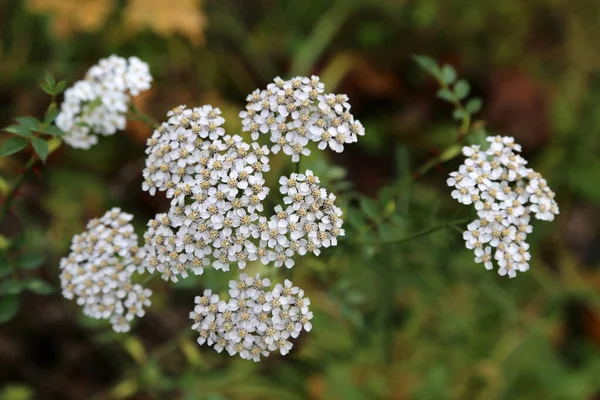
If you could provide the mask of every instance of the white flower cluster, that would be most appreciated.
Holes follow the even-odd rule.
[[[336,197],[319,187],[319,180],[311,171],[280,178],[281,191],[285,196],[286,210],[280,204],[269,219],[258,214],[264,211],[262,202],[269,193],[269,188],[264,186],[263,172],[269,171],[269,149],[254,142],[249,146],[239,135],[229,136],[220,127],[224,122],[219,110],[207,106],[191,109],[180,106],[168,113],[169,121],[156,130],[148,142],[146,167],[143,173],[145,178],[143,189],[155,194],[157,190],[164,191],[171,200],[171,206],[167,213],[159,214],[149,222],[145,238],[146,258],[143,263],[149,272],[159,271],[165,280],[177,281],[179,277],[186,278],[189,272],[200,275],[206,266],[211,265],[218,270],[228,271],[232,262],[242,270],[249,261],[259,260],[266,265],[274,261],[274,266],[291,268],[294,264],[292,256],[297,253],[301,255],[311,252],[318,255],[321,248],[337,244],[337,236],[343,235],[341,211],[334,203]]]
[[[298,77],[285,81],[278,77],[262,91],[258,89],[248,96],[246,110],[241,112],[243,131],[250,132],[253,140],[258,140],[259,135],[270,133],[270,140],[274,143],[271,149],[275,154],[281,150],[292,157],[292,161],[298,162],[301,155],[310,155],[310,150],[306,147],[309,141],[318,142],[318,148],[322,150],[328,146],[336,152],[343,152],[344,144],[356,142],[358,136],[364,135],[364,127],[350,112],[350,106],[347,95],[324,94],[324,84],[316,77]]]
[[[76,298],[77,304],[82,306],[84,314],[95,319],[108,319],[116,332],[124,332],[130,329],[130,321],[145,314],[145,307],[150,305],[151,291],[131,282],[132,275],[140,265],[143,254],[138,248],[137,239],[130,221],[133,217],[117,208],[113,208],[98,219],[93,219],[88,223],[86,232],[74,236],[71,246],[72,252],[60,261],[60,276],[62,291],[65,298],[70,299]]]
[[[473,204],[479,218],[469,224],[463,235],[468,249],[474,250],[476,263],[484,263],[486,269],[492,270],[494,258],[499,266],[498,273],[514,278],[518,272],[528,271],[530,258],[529,245],[526,241],[527,235],[532,232],[531,216],[541,220],[551,221],[559,212],[558,206],[554,199],[554,194],[540,174],[526,167],[527,161],[517,153],[521,151],[521,146],[515,143],[513,137],[487,137],[490,147],[484,152],[479,146],[463,147],[463,153],[467,159],[457,172],[452,172],[447,182],[454,189],[451,196],[464,205]]]
[[[286,355],[293,346],[289,339],[298,337],[302,330],[310,331],[312,326],[310,321],[314,315],[309,310],[310,300],[304,296],[303,290],[293,286],[292,281],[286,280],[283,285],[277,284],[272,291],[264,291],[271,286],[269,279],[262,279],[257,274],[255,279],[242,273],[237,281],[231,280],[229,286],[230,299],[226,302],[207,288],[202,295],[195,298],[196,307],[189,317],[195,322],[191,328],[199,332],[198,343],[202,345],[206,343],[220,353],[225,349],[231,356],[238,354],[244,359],[259,361],[261,356],[267,357],[272,351],[279,350],[282,355]]]
[[[150,74],[148,64],[136,57],[124,58],[113,55],[108,58],[100,60],[98,64],[89,69],[84,80],[78,81],[70,88],[66,90],[60,112],[56,120],[56,125],[65,132],[64,139],[67,144],[75,148],[88,149],[99,141],[96,134],[105,135],[111,135],[126,127],[126,114],[129,108],[130,96],[137,96],[140,92],[150,89],[152,78]]]
[[[223,129],[219,127],[223,122],[218,109],[213,109],[209,106],[190,110],[181,105],[169,113],[169,122],[161,126],[148,141],[148,157],[143,188],[153,194],[157,190],[166,191],[167,197],[171,198],[171,206],[167,214],[159,214],[149,222],[149,228],[144,236],[147,255],[144,266],[151,272],[157,270],[163,274],[163,279],[177,281],[179,276],[187,277],[189,269],[196,274],[203,274],[203,267],[212,263],[208,256],[212,255],[214,268],[228,271],[230,262],[235,262],[243,269],[248,261],[257,260],[257,247],[250,242],[251,237],[258,235],[258,213],[263,211],[262,203],[270,189],[264,186],[263,172],[269,171],[268,147],[253,143],[249,145],[239,136],[224,135]]]

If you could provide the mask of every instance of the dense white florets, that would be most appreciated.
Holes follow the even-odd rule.
[[[99,141],[97,135],[111,135],[126,127],[126,114],[129,108],[130,96],[136,96],[141,92],[149,89],[152,81],[148,65],[135,56],[127,59],[113,55],[108,58],[100,60],[98,64],[89,69],[84,80],[78,81],[70,88],[66,90],[60,112],[56,120],[56,125],[65,132],[64,139],[66,144],[76,148],[88,149]]]
[[[309,141],[318,142],[318,148],[322,150],[328,147],[337,152],[343,152],[344,144],[356,142],[358,136],[364,135],[364,127],[350,112],[350,106],[347,95],[326,94],[318,76],[296,77],[287,81],[277,78],[263,90],[256,90],[248,96],[246,110],[240,113],[244,132],[250,132],[253,140],[258,140],[260,134],[269,134],[273,144],[271,148],[273,153],[283,152],[292,157],[292,161],[298,162],[301,155],[310,155],[310,150],[306,147]]]
[[[156,270],[162,274],[164,280],[176,280],[187,277],[189,273],[202,274],[205,267],[210,265],[218,270],[229,271],[231,264],[243,270],[248,262],[259,260],[264,264],[272,263],[276,267],[293,267],[295,254],[320,253],[320,248],[337,245],[337,236],[343,235],[341,209],[334,205],[335,197],[319,187],[319,179],[310,172],[280,178],[285,206],[277,205],[270,219],[260,215],[264,212],[263,202],[269,192],[262,174],[269,170],[269,148],[256,143],[246,144],[239,135],[226,135],[219,126],[224,122],[219,111],[208,106],[191,110],[181,106],[168,113],[169,122],[156,130],[148,142],[148,157],[143,188],[153,194],[158,190],[165,191],[172,204],[167,213],[160,214],[148,223],[149,228],[144,236],[146,255],[144,262],[146,269],[152,273]]]
[[[286,355],[293,346],[291,339],[298,337],[303,330],[308,331],[312,329],[311,320],[313,315],[309,308],[310,300],[304,296],[303,290],[293,286],[292,281],[286,280],[283,285],[277,284],[272,291],[266,291],[271,285],[269,279],[261,279],[259,275],[253,278],[241,273],[237,281],[233,280],[229,283],[229,300],[225,301],[208,289],[202,295],[195,298],[196,305],[189,318],[195,322],[191,328],[199,332],[198,343],[211,345],[218,352],[225,350],[232,356],[238,354],[244,359],[260,361],[261,356],[267,357],[271,352],[279,350],[281,355]]]
[[[474,205],[479,218],[468,225],[468,229],[463,234],[467,248],[474,250],[477,263],[483,263],[488,270],[493,268],[494,258],[499,266],[498,271],[500,275],[516,276],[517,271],[523,272],[528,270],[530,257],[529,245],[526,241],[527,235],[532,232],[531,216],[541,220],[552,221],[559,212],[558,206],[554,199],[554,194],[540,174],[526,167],[527,161],[517,153],[521,151],[521,146],[515,143],[513,137],[487,137],[490,147],[484,151],[478,146],[464,147],[463,152],[467,159],[457,172],[452,172],[447,182],[454,189],[451,196],[464,205]]]
[[[119,208],[114,208],[99,219],[93,219],[87,224],[87,232],[74,236],[71,247],[71,253],[60,261],[60,276],[62,292],[66,299],[75,299],[83,308],[84,314],[93,318],[110,320],[114,330],[118,332],[128,331],[130,321],[145,314],[145,307],[149,306],[152,292],[131,281],[132,275],[141,264],[142,252],[138,249],[137,238],[130,222],[133,216],[121,212]]]

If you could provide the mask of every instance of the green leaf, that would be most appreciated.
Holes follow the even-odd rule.
[[[437,96],[442,99],[451,103],[453,103],[457,101],[457,99],[454,93],[450,90],[446,88],[443,88],[438,91]]]
[[[12,137],[0,144],[0,157],[10,155],[19,152],[27,146],[28,142],[27,140],[21,137]]]
[[[440,161],[443,162],[449,161],[460,154],[462,149],[461,145],[455,144],[444,151],[439,157]]]
[[[50,125],[50,126],[44,128],[41,132],[52,136],[64,136],[64,132],[61,129],[54,125]]]
[[[17,281],[13,279],[9,279],[5,281],[0,285],[0,295],[10,295],[17,294],[21,292],[22,288],[21,282]]]
[[[43,91],[49,95],[53,96],[54,94],[54,88],[49,86],[45,83],[40,84],[40,86]]]
[[[24,126],[18,125],[12,125],[3,129],[5,131],[22,137],[29,138],[33,137],[31,130]]]
[[[482,104],[482,103],[481,99],[477,98],[473,98],[468,101],[466,105],[466,111],[472,114],[479,112],[481,108]]]
[[[466,110],[459,108],[458,108],[453,111],[453,118],[457,120],[462,120],[466,119],[469,115],[469,114]]]
[[[10,295],[8,296],[4,296],[0,297],[0,323],[4,323],[10,320],[17,314],[19,307],[19,300],[18,296],[14,295]]]
[[[18,259],[17,264],[18,268],[27,269],[29,270],[38,268],[44,261],[44,257],[43,254],[37,253],[28,253],[23,255]]]
[[[54,287],[47,282],[43,280],[35,278],[30,278],[32,279],[28,279],[22,283],[22,288],[30,291],[35,293],[44,295],[46,294],[50,294],[54,292]]]
[[[361,197],[360,202],[360,207],[364,214],[368,217],[373,220],[377,219],[379,215],[379,208],[378,204],[374,199],[367,197]]]
[[[51,88],[54,88],[55,84],[56,84],[55,79],[49,72],[46,72],[45,75],[45,81],[47,85]]]
[[[445,84],[449,86],[450,85],[456,80],[457,75],[455,70],[451,65],[447,64],[446,64],[442,67],[441,74],[441,79]]]
[[[55,120],[59,113],[59,111],[55,103],[51,103],[48,108],[45,115],[44,122],[46,124],[51,124]]]
[[[468,82],[464,80],[460,80],[455,84],[454,88],[454,92],[456,96],[459,100],[461,100],[467,97],[470,91],[470,86]]]
[[[45,162],[48,155],[48,146],[45,140],[42,139],[38,137],[35,137],[31,139],[31,141],[32,145],[36,153],[40,158],[41,160]]]
[[[39,129],[41,123],[36,118],[29,116],[26,116],[22,117],[18,117],[14,119],[21,125],[33,131],[35,131]]]
[[[421,55],[414,55],[413,58],[418,65],[425,70],[436,76],[439,74],[439,68],[436,62],[431,58],[427,56]]]
[[[58,95],[62,93],[65,90],[66,86],[66,81],[60,81],[55,87],[54,91],[54,95]]]

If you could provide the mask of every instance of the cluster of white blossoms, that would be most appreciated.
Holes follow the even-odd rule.
[[[513,137],[487,137],[490,147],[484,151],[478,146],[463,147],[463,153],[467,159],[457,172],[452,172],[447,181],[448,185],[455,188],[450,195],[462,204],[474,205],[479,218],[470,223],[463,235],[468,249],[474,250],[476,262],[483,263],[488,270],[492,270],[494,258],[499,268],[497,273],[514,278],[518,272],[528,271],[530,258],[529,245],[526,241],[527,235],[532,232],[531,220],[532,216],[540,220],[552,221],[559,212],[558,206],[554,199],[555,195],[540,174],[526,167],[527,161],[517,153],[521,151],[521,146],[515,143]]]
[[[364,128],[350,113],[347,95],[325,94],[319,77],[284,80],[278,78],[264,91],[257,91],[250,95],[246,111],[241,113],[243,129],[250,132],[253,142],[246,144],[239,135],[228,135],[222,126],[225,122],[220,110],[207,105],[195,108],[175,107],[147,141],[143,189],[153,196],[162,191],[170,201],[169,209],[149,220],[142,249],[138,249],[136,236],[130,223],[131,216],[114,209],[98,220],[91,221],[85,234],[74,236],[71,255],[61,261],[63,294],[83,305],[85,314],[93,317],[110,319],[116,331],[127,331],[130,319],[144,314],[151,292],[130,282],[133,272],[161,273],[163,280],[176,282],[192,274],[201,275],[208,266],[227,272],[232,264],[241,270],[254,261],[277,267],[293,268],[295,255],[320,254],[321,249],[337,245],[337,238],[344,235],[341,209],[334,204],[337,197],[320,187],[320,179],[309,170],[279,178],[283,204],[275,206],[273,214],[266,218],[263,204],[269,192],[263,174],[270,170],[269,154],[282,150],[296,162],[310,151],[305,147],[310,139],[318,143],[318,149],[330,148],[338,152],[364,134]],[[308,309],[309,299],[288,280],[267,292],[271,281],[241,274],[238,281],[230,281],[229,301],[223,301],[209,289],[196,299],[197,306],[190,315],[200,336],[198,342],[256,361],[276,350],[285,356],[292,347],[291,338],[311,329],[312,314]],[[59,126],[67,132],[65,140],[73,146],[87,148],[98,140],[90,132],[109,134],[124,126],[129,96],[148,88],[151,80],[146,65],[135,59],[126,60],[111,57],[90,70],[86,78],[66,93]],[[257,142],[260,133],[268,134],[275,144],[270,148]]]
[[[75,148],[88,149],[99,141],[97,135],[112,135],[126,127],[126,114],[129,108],[130,96],[136,96],[141,92],[150,89],[152,79],[148,65],[136,57],[124,58],[113,55],[105,59],[100,60],[98,64],[89,69],[84,79],[75,83],[72,87],[66,90],[60,112],[56,119],[56,125],[65,133],[64,137],[65,143]]]
[[[190,109],[180,105],[168,113],[169,120],[156,130],[148,142],[143,188],[153,194],[163,190],[172,201],[168,212],[159,214],[148,223],[148,229],[144,235],[146,256],[143,263],[149,272],[159,271],[165,280],[177,281],[188,276],[190,272],[199,275],[211,264],[217,270],[229,271],[231,263],[243,270],[250,261],[260,260],[265,265],[273,263],[275,267],[293,267],[295,254],[320,253],[320,248],[336,245],[338,236],[343,235],[341,209],[334,204],[335,196],[319,186],[320,181],[311,171],[280,178],[281,189],[286,207],[278,205],[269,219],[260,215],[264,210],[263,201],[269,193],[262,174],[269,170],[269,148],[254,142],[247,145],[239,135],[228,136],[220,126],[224,123],[219,110],[208,106]]]
[[[317,76],[310,77],[298,77],[285,81],[278,77],[264,90],[256,90],[248,96],[246,110],[241,112],[243,131],[250,132],[253,140],[258,140],[260,134],[270,134],[270,139],[273,143],[271,149],[274,154],[281,150],[292,157],[292,161],[298,162],[301,155],[310,155],[310,150],[306,147],[309,141],[318,142],[318,148],[322,150],[328,146],[336,152],[343,152],[344,144],[356,142],[358,136],[364,135],[364,127],[350,112],[350,105],[345,94],[325,94],[323,84]]]
[[[195,322],[191,328],[199,332],[198,342],[201,346],[206,343],[218,352],[225,350],[232,356],[238,354],[244,359],[259,361],[261,356],[267,357],[272,351],[279,350],[281,355],[286,355],[293,346],[290,339],[298,337],[303,330],[310,331],[312,326],[310,321],[314,315],[309,310],[310,300],[304,296],[303,290],[293,286],[292,281],[286,280],[283,285],[277,284],[272,291],[266,291],[271,285],[269,279],[261,279],[259,275],[253,278],[242,273],[237,281],[233,280],[229,283],[229,300],[225,301],[208,289],[202,295],[195,298],[196,306],[189,316]]]
[[[108,319],[116,332],[127,332],[130,328],[130,322],[136,317],[142,317],[150,303],[151,291],[137,284],[132,284],[131,276],[141,264],[143,253],[138,247],[137,237],[131,224],[132,215],[121,212],[119,208],[113,208],[98,219],[93,219],[88,223],[86,232],[74,236],[71,246],[71,253],[60,261],[60,276],[62,292],[66,299],[76,299],[77,304],[83,307],[84,314],[95,319]]]

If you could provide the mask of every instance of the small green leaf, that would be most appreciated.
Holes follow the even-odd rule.
[[[457,101],[455,94],[450,90],[446,88],[443,88],[438,91],[437,96],[442,99],[451,103],[453,103]]]
[[[45,140],[42,139],[38,137],[35,137],[31,139],[31,141],[32,145],[36,153],[40,158],[41,160],[45,162],[48,155],[48,146]]]
[[[35,131],[39,129],[41,123],[36,118],[29,116],[26,116],[22,117],[18,117],[14,119],[21,125],[33,131]]]
[[[479,112],[481,108],[482,104],[482,103],[481,99],[477,98],[473,98],[468,101],[466,105],[466,111],[472,114]]]
[[[462,120],[466,119],[469,115],[469,113],[463,109],[458,108],[454,110],[453,114],[453,118],[457,120]]]
[[[18,259],[17,264],[18,268],[27,269],[29,270],[38,268],[44,261],[44,256],[39,253],[25,253]]]
[[[35,293],[44,295],[53,293],[54,289],[52,285],[45,281],[40,279],[34,278],[30,278],[32,279],[28,279],[22,283],[22,288],[30,291]]]
[[[456,79],[457,75],[455,70],[451,65],[447,64],[446,64],[442,67],[441,74],[441,78],[443,82],[447,85],[451,85]]]
[[[10,155],[19,152],[27,146],[28,142],[27,140],[21,137],[12,137],[0,144],[0,157]]]
[[[366,216],[373,220],[377,219],[379,215],[379,207],[377,202],[373,199],[369,197],[361,197],[360,201],[360,205],[361,209]]]
[[[58,95],[62,93],[65,90],[66,86],[66,81],[61,81],[55,86],[54,91],[54,95]]]
[[[432,74],[437,76],[439,73],[439,68],[436,62],[431,58],[427,56],[421,55],[414,55],[413,58],[417,63],[420,67],[429,72]]]
[[[460,80],[455,84],[454,88],[454,92],[457,98],[461,100],[467,97],[470,91],[470,86],[468,82],[464,80]]]
[[[49,86],[45,83],[41,83],[40,86],[43,91],[49,95],[53,96],[54,94],[54,88]]]
[[[10,295],[17,294],[21,292],[22,288],[21,282],[17,281],[13,279],[9,279],[5,281],[0,285],[0,295]]]
[[[50,126],[44,128],[41,132],[52,136],[64,136],[64,132],[61,129],[54,125],[50,125]]]
[[[12,125],[3,129],[5,131],[22,137],[29,138],[33,137],[31,130],[24,126],[18,125]]]
[[[44,119],[44,123],[47,124],[51,124],[55,120],[59,113],[59,111],[55,103],[51,103],[48,108],[45,115]]]
[[[45,81],[47,85],[51,88],[54,88],[56,81],[55,83],[55,78],[48,72],[46,72],[45,75]]]
[[[0,323],[4,323],[10,320],[17,314],[19,307],[19,300],[18,296],[14,295],[10,295],[8,296],[4,296],[0,297]]]
[[[440,161],[442,162],[446,162],[460,154],[462,149],[461,145],[455,144],[444,151],[439,157]]]

